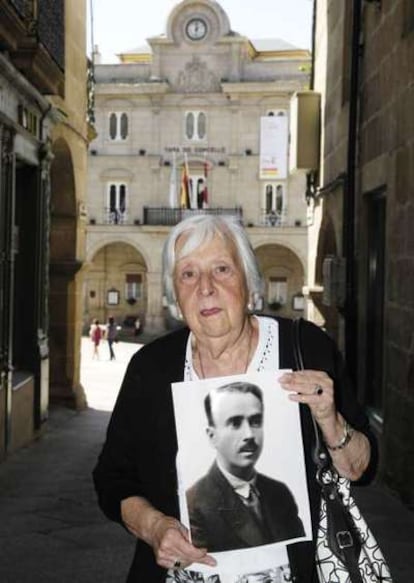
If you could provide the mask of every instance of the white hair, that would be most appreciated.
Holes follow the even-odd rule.
[[[164,245],[163,252],[163,284],[166,301],[172,315],[177,317],[176,297],[174,285],[174,271],[177,260],[189,254],[199,247],[212,241],[214,237],[218,235],[233,245],[243,273],[248,295],[253,306],[256,299],[263,293],[263,281],[254,252],[245,230],[239,221],[234,216],[204,215],[195,215],[180,222],[171,231]],[[184,245],[180,251],[180,256],[176,255],[176,244],[179,237],[184,234],[188,235]]]

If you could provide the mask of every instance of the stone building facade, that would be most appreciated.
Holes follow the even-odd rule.
[[[101,64],[98,51],[95,56],[96,139],[90,144],[88,178],[87,268],[85,272],[85,329],[95,317],[104,322],[112,314],[120,325],[132,323],[137,315],[147,326],[163,329],[167,324],[161,286],[161,249],[169,229],[185,216],[197,213],[225,213],[238,216],[245,224],[266,276],[265,307],[277,309],[283,314],[292,313],[293,307],[303,314],[302,289],[307,277],[307,218],[304,171],[289,171],[288,141],[291,99],[294,94],[308,89],[310,54],[277,39],[254,41],[232,30],[228,16],[217,2],[206,0],[184,0],[175,6],[169,16],[164,34],[148,39],[148,46],[121,53],[119,64]],[[190,191],[184,199],[180,190],[184,179]]]
[[[30,442],[42,429],[48,416],[49,401],[57,396],[72,404],[81,406],[84,400],[79,381],[79,363],[81,299],[76,273],[83,262],[84,228],[79,216],[85,190],[87,137],[86,106],[85,0],[68,3],[61,0],[52,3],[40,0],[29,2],[0,0],[0,37],[2,49],[0,55],[0,294],[0,458]]]
[[[316,7],[314,89],[322,94],[322,152],[318,186],[313,193],[314,225],[311,229],[310,255],[313,259],[310,282],[310,291],[319,310],[319,317],[343,347],[350,370],[356,381],[359,396],[368,409],[379,436],[382,452],[381,477],[411,507],[414,503],[414,238],[412,221],[414,214],[414,5],[411,0],[387,0],[343,2],[318,1]]]

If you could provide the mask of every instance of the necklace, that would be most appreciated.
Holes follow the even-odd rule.
[[[250,363],[250,358],[252,346],[254,331],[253,327],[251,327],[250,330],[248,341],[247,353],[246,362],[243,373],[244,375],[247,371]],[[205,379],[206,377],[202,360],[201,353],[197,345],[196,346],[196,350],[198,358],[198,361],[202,379]]]

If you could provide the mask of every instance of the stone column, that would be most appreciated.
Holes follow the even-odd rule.
[[[158,271],[148,272],[147,277],[148,298],[148,302],[145,327],[149,329],[162,331],[164,327],[162,300],[162,291],[161,272],[157,270]]]

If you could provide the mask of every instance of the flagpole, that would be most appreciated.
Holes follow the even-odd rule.
[[[189,207],[188,179],[187,165],[186,158],[186,154],[184,154],[184,159],[182,167],[181,179],[180,194],[180,207],[183,209],[188,209]]]
[[[170,178],[170,183],[169,198],[170,208],[175,208],[177,205],[177,195],[176,172],[176,155],[174,150],[173,155],[173,161]]]
[[[189,170],[187,153],[184,153],[185,174],[186,196],[186,207],[190,209],[192,208],[192,191],[190,191]]]
[[[208,207],[208,179],[207,181],[208,174],[208,170],[207,155],[205,152],[204,159],[204,181],[203,198],[203,202],[202,204],[203,208],[207,209]]]

